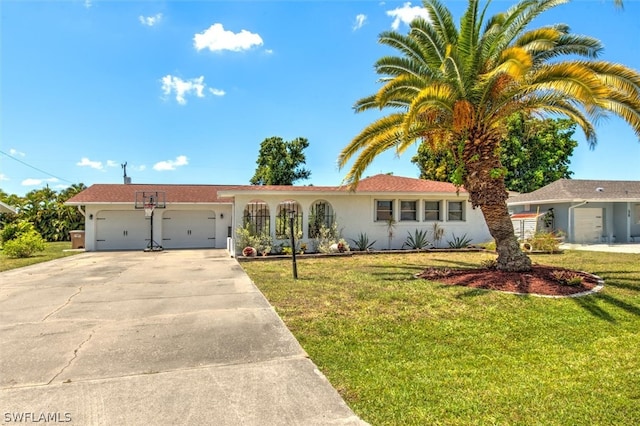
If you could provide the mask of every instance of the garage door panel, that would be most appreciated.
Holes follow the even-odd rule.
[[[207,210],[181,211],[180,210],[169,210],[164,213],[162,222],[163,232],[162,244],[164,248],[215,248],[215,212]]]
[[[147,246],[150,235],[150,222],[145,216],[143,211],[102,211],[97,213],[96,218],[96,250],[126,250],[143,249]]]

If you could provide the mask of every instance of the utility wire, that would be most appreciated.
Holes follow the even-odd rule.
[[[37,171],[45,174],[52,177],[64,182],[71,183],[69,184],[74,184],[74,182],[72,182],[66,179],[61,178],[45,171],[29,164],[15,157],[14,156],[0,150],[0,154],[2,154],[28,167]]]

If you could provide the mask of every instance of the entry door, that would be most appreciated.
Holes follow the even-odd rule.
[[[575,235],[574,242],[581,243],[596,243],[600,242],[603,235],[603,208],[576,208],[574,211]]]
[[[164,212],[162,224],[163,225],[162,244],[163,248],[215,248],[215,214],[213,211],[205,210],[183,211],[179,210],[169,210]]]
[[[96,250],[144,250],[148,244],[150,236],[150,220],[146,219],[144,211],[138,210],[133,211],[101,211],[96,216]]]

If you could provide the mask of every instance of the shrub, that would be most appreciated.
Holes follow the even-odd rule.
[[[402,247],[408,247],[411,249],[425,249],[431,245],[427,238],[427,231],[419,230],[417,228],[412,236],[411,233],[408,233],[408,237]]]
[[[8,257],[17,258],[24,258],[29,257],[36,252],[40,252],[45,250],[46,246],[45,240],[42,237],[37,231],[33,230],[28,232],[20,234],[18,237],[7,241],[3,244],[3,251]]]
[[[576,273],[572,271],[564,270],[557,270],[552,272],[553,279],[561,284],[565,285],[574,286],[578,286],[582,284],[582,277]]]
[[[4,243],[15,239],[24,234],[31,232],[37,232],[33,224],[29,222],[24,220],[19,220],[21,221],[6,224],[4,228],[0,232],[0,240]]]
[[[313,240],[313,244],[315,252],[324,253],[330,253],[331,251],[330,247],[334,244],[338,244],[339,234],[337,227],[337,223],[334,222],[331,227],[328,227],[323,224],[318,231],[317,236]]]
[[[369,242],[369,239],[366,233],[361,232],[358,237],[358,239],[351,239],[351,240],[354,244],[355,247],[360,251],[368,251],[373,248],[373,247],[376,242],[376,240]]]
[[[471,242],[472,241],[469,237],[468,239],[466,234],[460,237],[456,237],[455,234],[451,234],[453,239],[448,242],[450,248],[454,248],[458,249],[463,248],[467,248]]]
[[[272,252],[272,238],[269,234],[265,232],[259,235],[253,233],[250,224],[245,225],[247,226],[236,228],[236,246],[240,251],[246,247],[254,247],[258,253],[265,254]]]
[[[481,266],[486,269],[493,270],[497,270],[497,260],[495,259],[486,259],[481,262]]]
[[[560,240],[554,233],[546,232],[537,232],[533,237],[526,240],[525,244],[529,244],[532,250],[548,252],[553,253],[560,251]]]

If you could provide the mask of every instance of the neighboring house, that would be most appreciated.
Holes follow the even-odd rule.
[[[513,212],[512,219],[517,232],[519,226],[527,227],[527,219],[530,225],[536,224],[537,230],[566,232],[565,241],[583,244],[605,242],[613,243],[640,242],[640,181],[620,181],[561,179],[530,193],[522,194],[509,198],[508,203],[509,209]]]
[[[15,213],[17,212],[15,208],[11,206],[4,203],[5,202],[0,201],[0,213]]]
[[[156,209],[154,216],[154,240],[165,248],[227,248],[232,252],[236,251],[232,243],[236,229],[249,223],[254,230],[268,232],[276,242],[284,241],[289,214],[294,214],[296,226],[302,234],[302,240],[309,245],[321,224],[330,225],[335,222],[346,240],[356,239],[360,233],[366,233],[370,241],[376,240],[375,249],[388,249],[388,222],[390,218],[395,221],[391,248],[401,248],[408,235],[418,229],[431,231],[435,222],[446,230],[441,244],[445,245],[448,240],[465,235],[476,243],[490,241],[491,237],[480,209],[471,209],[467,193],[451,184],[381,174],[361,180],[355,192],[344,186],[161,185],[123,184],[101,184],[93,185],[65,202],[85,210],[85,248],[90,251],[101,250],[144,249],[150,240],[150,222],[143,211],[134,209],[135,194],[139,191],[159,191],[165,193],[166,209]]]

